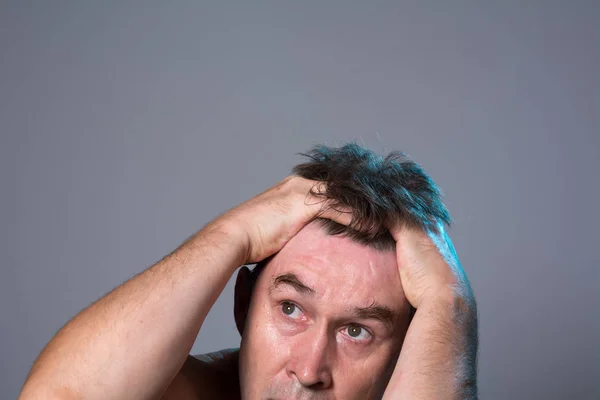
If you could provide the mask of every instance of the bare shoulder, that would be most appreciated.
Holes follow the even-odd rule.
[[[180,371],[172,381],[162,398],[164,400],[178,399],[179,400],[193,400],[209,398],[232,399],[239,399],[238,357],[238,353],[237,349],[225,349],[217,352],[194,356],[189,354]]]

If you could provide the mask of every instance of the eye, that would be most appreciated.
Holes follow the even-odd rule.
[[[359,325],[355,324],[349,324],[346,329],[347,335],[351,337],[352,339],[360,341],[368,340],[371,336],[370,332],[366,329]]]
[[[281,309],[283,313],[291,318],[295,319],[299,318],[301,314],[301,310],[293,303],[285,301],[287,302],[281,302]]]

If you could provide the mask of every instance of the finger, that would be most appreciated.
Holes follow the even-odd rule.
[[[317,213],[319,217],[329,219],[335,222],[346,226],[350,226],[352,222],[353,216],[352,210],[348,207],[338,206],[331,204],[325,204],[321,212]]]
[[[398,242],[401,234],[401,229],[402,229],[400,224],[396,222],[392,223],[389,223],[387,227],[388,230],[395,241]]]
[[[408,226],[406,222],[400,221],[394,221],[389,223],[387,227],[389,232],[396,242],[402,241],[406,241],[407,237],[412,237],[419,234],[424,235],[424,232],[420,228],[416,228]]]
[[[305,202],[309,209],[309,219],[320,218],[329,219],[337,223],[347,226],[351,225],[353,216],[352,208],[337,204],[333,200],[326,198],[327,188],[325,182],[315,181],[309,181],[311,186],[306,197]]]

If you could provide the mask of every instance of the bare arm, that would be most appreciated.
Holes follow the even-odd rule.
[[[476,301],[465,273],[461,266],[453,244],[441,225],[437,231],[430,230],[426,231],[404,228],[390,230],[397,243],[398,266],[404,292],[408,300],[416,309],[416,313],[408,329],[398,361],[385,393],[384,399],[477,399],[477,372],[478,326]]]
[[[207,314],[237,266],[244,262],[245,253],[239,238],[215,225],[209,225],[187,241],[174,252],[150,268],[124,283],[82,311],[58,332],[37,358],[26,381],[19,399],[47,398],[86,399],[146,399],[155,398],[166,389],[184,363]]]
[[[404,399],[477,399],[476,373],[477,339],[477,317],[474,299],[456,294],[427,301],[419,307],[406,335],[399,360],[386,390],[386,398]]]
[[[309,193],[317,182],[290,176],[277,185],[224,214],[188,240],[175,251],[152,267],[126,282],[82,311],[60,330],[39,355],[30,372],[18,400],[49,398],[72,399],[154,399],[162,395],[184,364],[205,317],[235,270],[241,264],[260,261],[280,250],[290,238],[317,214],[348,224],[352,216],[333,210],[322,212],[325,204],[316,194]]]

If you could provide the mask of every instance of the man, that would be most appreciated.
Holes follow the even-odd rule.
[[[58,332],[37,358],[23,387],[20,399],[58,398],[65,399],[414,399],[476,398],[477,317],[474,296],[443,225],[451,222],[436,186],[417,164],[396,153],[383,158],[352,143],[340,148],[317,147],[307,154],[309,161],[294,168],[294,175],[267,191],[221,215],[148,270],[142,272],[82,311]],[[188,354],[209,310],[238,266],[258,262],[254,270],[242,267],[237,276],[234,314],[242,338],[240,349],[196,357]]]

